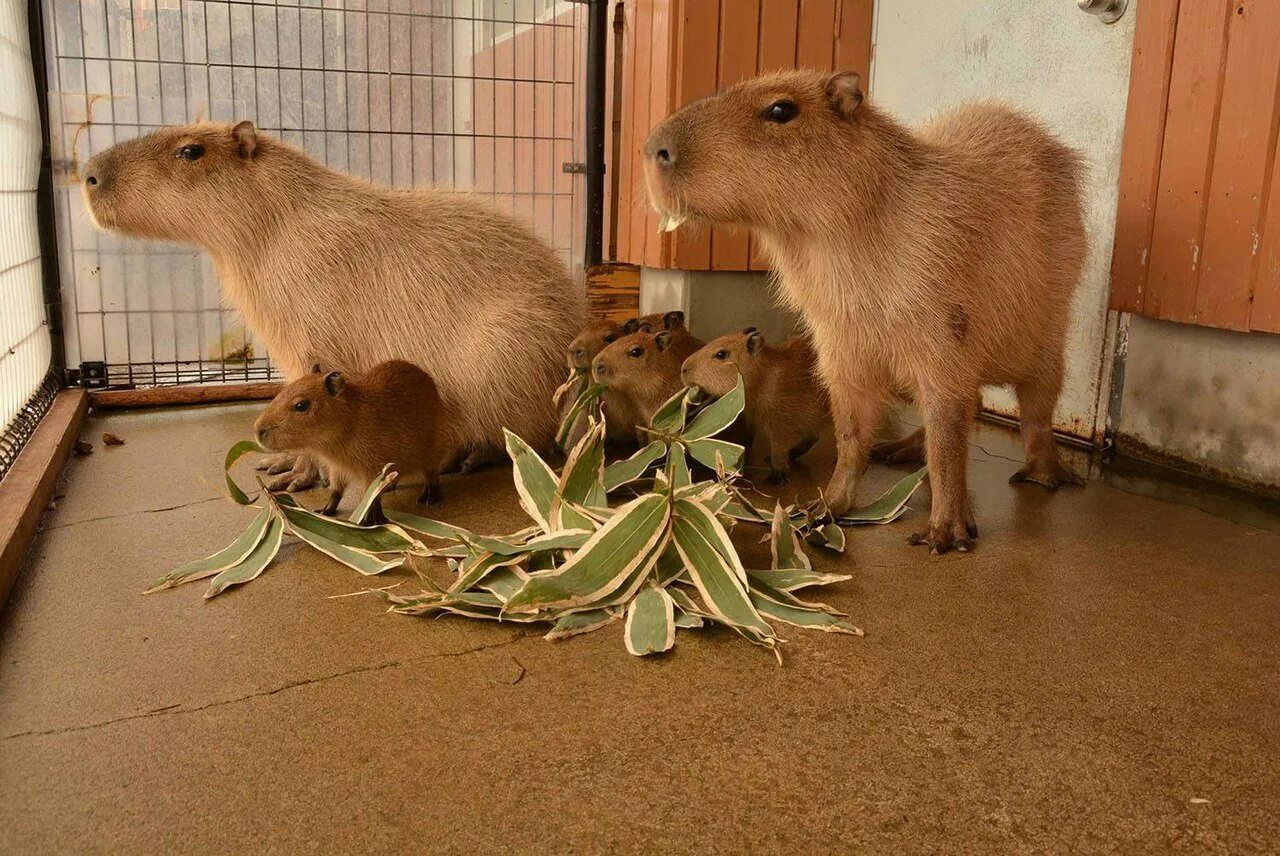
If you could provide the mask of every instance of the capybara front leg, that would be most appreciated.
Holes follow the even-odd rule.
[[[293,459],[293,468],[267,483],[268,489],[272,491],[285,491],[294,492],[307,490],[317,486],[323,482],[321,471],[315,459],[308,455],[298,455]]]
[[[427,472],[426,475],[426,481],[422,492],[419,497],[419,503],[425,505],[431,505],[437,503],[442,499],[442,493],[440,477],[438,473]]]
[[[878,443],[873,446],[870,452],[872,459],[892,463],[911,463],[923,461],[925,455],[924,440],[924,430],[922,426],[909,434],[897,440]]]
[[[831,403],[837,449],[837,462],[826,491],[826,499],[833,513],[838,516],[855,508],[857,484],[868,464],[870,448],[883,406],[883,394],[850,385],[837,385],[833,383],[831,387]]]
[[[1054,491],[1063,484],[1083,486],[1084,480],[1061,461],[1052,430],[1052,417],[1061,384],[1061,370],[1055,378],[1016,385],[1020,415],[1020,429],[1024,444],[1026,465],[1011,476],[1010,483],[1034,482]]]
[[[928,545],[934,554],[941,554],[953,549],[963,552],[971,551],[977,532],[967,487],[968,440],[975,415],[975,396],[940,394],[923,383],[921,401],[925,424],[925,443],[932,499],[930,518],[927,527],[909,537],[909,542],[916,545]]]

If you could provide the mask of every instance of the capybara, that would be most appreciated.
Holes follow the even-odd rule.
[[[636,332],[656,332],[664,329],[674,331],[683,329],[686,333],[684,312],[679,310],[653,313],[628,319],[623,325],[623,331],[628,334]]]
[[[1013,384],[1018,396],[1027,463],[1013,478],[1052,486],[1080,480],[1059,459],[1050,427],[1063,376],[1064,342],[1073,294],[1086,250],[1080,199],[1080,159],[1031,118],[1003,104],[975,103],[956,108],[912,130],[865,101],[856,72],[793,71],[757,77],[684,107],[657,126],[646,142],[646,175],[652,203],[676,224],[682,219],[750,228],[771,263],[786,302],[803,315],[817,350],[819,368],[831,398],[839,458],[826,494],[835,512],[854,507],[856,488],[889,392],[912,392],[923,416],[932,495],[929,524],[911,540],[940,552],[970,549],[977,532],[966,485],[967,443],[984,384]]]
[[[596,355],[606,346],[624,334],[622,325],[606,319],[598,319],[589,322],[570,343],[567,354],[567,364],[570,369],[585,369],[589,371]]]
[[[607,387],[603,397],[606,430],[644,442],[646,438],[640,427],[647,427],[654,411],[681,388],[680,369],[685,359],[704,344],[689,334],[678,335],[672,331],[663,330],[657,333],[638,332],[623,336],[602,350],[593,363],[593,380]]]
[[[430,504],[441,498],[439,474],[456,447],[455,412],[443,403],[432,377],[412,363],[396,360],[379,363],[361,375],[349,377],[338,371],[322,372],[320,365],[285,386],[256,421],[255,430],[259,443],[268,450],[312,454],[327,467],[331,494],[322,513],[335,514],[347,485],[367,486],[389,462],[399,474],[423,474],[426,480],[418,502]],[[371,520],[384,521],[379,501],[371,510]]]
[[[459,443],[483,456],[503,447],[503,426],[539,446],[551,438],[558,419],[551,395],[561,380],[565,349],[583,323],[584,294],[571,281],[563,262],[526,225],[469,195],[428,188],[393,190],[332,170],[244,121],[234,125],[207,123],[165,128],[98,153],[84,166],[82,191],[98,226],[132,236],[197,244],[211,254],[224,294],[262,341],[287,379],[299,378],[316,361],[335,370],[358,373],[388,359],[408,359],[432,375],[443,397],[454,406]],[[283,479],[307,487],[306,473]]]
[[[752,326],[741,331],[718,337],[685,360],[681,373],[683,382],[717,398],[733,390],[741,373],[745,395],[743,418],[750,442],[749,465],[754,469],[767,469],[769,480],[780,483],[788,480],[791,463],[809,450],[831,423],[826,393],[816,374],[816,356],[806,337],[794,337],[776,347],[767,345],[763,334]]]

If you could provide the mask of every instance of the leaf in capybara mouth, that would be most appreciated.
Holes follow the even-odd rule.
[[[671,232],[675,230],[683,223],[685,219],[684,215],[678,215],[667,212],[663,212],[659,227],[659,233]]]

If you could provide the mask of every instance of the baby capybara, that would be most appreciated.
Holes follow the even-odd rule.
[[[367,486],[389,462],[401,475],[422,473],[426,481],[418,502],[429,504],[441,499],[439,475],[456,447],[453,413],[444,406],[432,377],[417,366],[403,361],[388,361],[376,365],[361,375],[349,377],[338,371],[322,372],[320,366],[285,386],[254,424],[259,443],[269,450],[311,454],[328,468],[331,493],[322,513],[335,514],[348,485]],[[380,522],[384,519],[379,500],[370,511],[370,519]]]
[[[456,431],[473,464],[501,453],[506,427],[538,447],[549,443],[558,420],[552,397],[561,380],[565,349],[583,323],[584,296],[555,252],[535,236],[528,225],[471,195],[432,188],[391,189],[330,169],[246,121],[235,124],[203,123],[164,128],[96,154],[83,168],[84,198],[97,225],[130,236],[197,244],[211,254],[224,293],[288,379],[300,378],[314,362],[346,372],[362,372],[385,360],[406,359],[431,373],[443,397],[456,406]],[[277,483],[306,488],[314,479],[314,469],[301,464]]]
[[[826,494],[834,511],[850,510],[888,394],[911,390],[922,412],[932,492],[930,523],[911,540],[940,552],[970,549],[977,532],[966,484],[968,439],[984,385],[1013,384],[1018,396],[1027,463],[1013,478],[1053,486],[1080,481],[1060,460],[1052,435],[1052,416],[1062,383],[1065,339],[1073,294],[1086,250],[1080,199],[1080,159],[1032,118],[1006,105],[974,103],[958,107],[912,130],[865,101],[856,72],[792,71],[754,78],[682,108],[655,128],[646,144],[646,175],[652,203],[677,223],[682,219],[750,228],[777,273],[785,301],[803,315],[817,350],[819,370],[830,393],[839,457]]]
[[[647,427],[654,412],[669,398],[681,388],[680,369],[685,359],[704,344],[686,332],[682,336],[668,329],[657,333],[636,332],[620,338],[602,350],[593,363],[593,379],[606,387],[603,402],[607,430],[615,436],[634,436],[640,443],[647,440],[640,426]]]
[[[816,357],[808,340],[797,336],[776,347],[768,346],[762,333],[752,327],[716,338],[685,360],[681,373],[684,383],[717,398],[733,390],[741,373],[745,395],[743,419],[750,442],[749,465],[755,469],[767,468],[770,481],[782,483],[788,479],[791,463],[809,450],[831,423],[825,390],[816,375]]]
[[[596,355],[606,346],[624,334],[622,325],[606,319],[598,319],[589,323],[570,343],[567,354],[567,364],[570,369],[585,369],[589,371]]]

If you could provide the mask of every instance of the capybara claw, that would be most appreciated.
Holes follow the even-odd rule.
[[[1058,461],[1054,461],[1048,464],[1037,465],[1030,463],[1019,470],[1010,477],[1009,483],[1014,484],[1027,482],[1041,485],[1049,490],[1054,491],[1063,485],[1084,486],[1084,479],[1067,466]]]
[[[956,525],[932,525],[926,530],[909,535],[907,541],[914,546],[928,546],[932,555],[942,555],[952,550],[964,553],[970,552],[975,548],[976,528],[973,524],[958,524]]]

